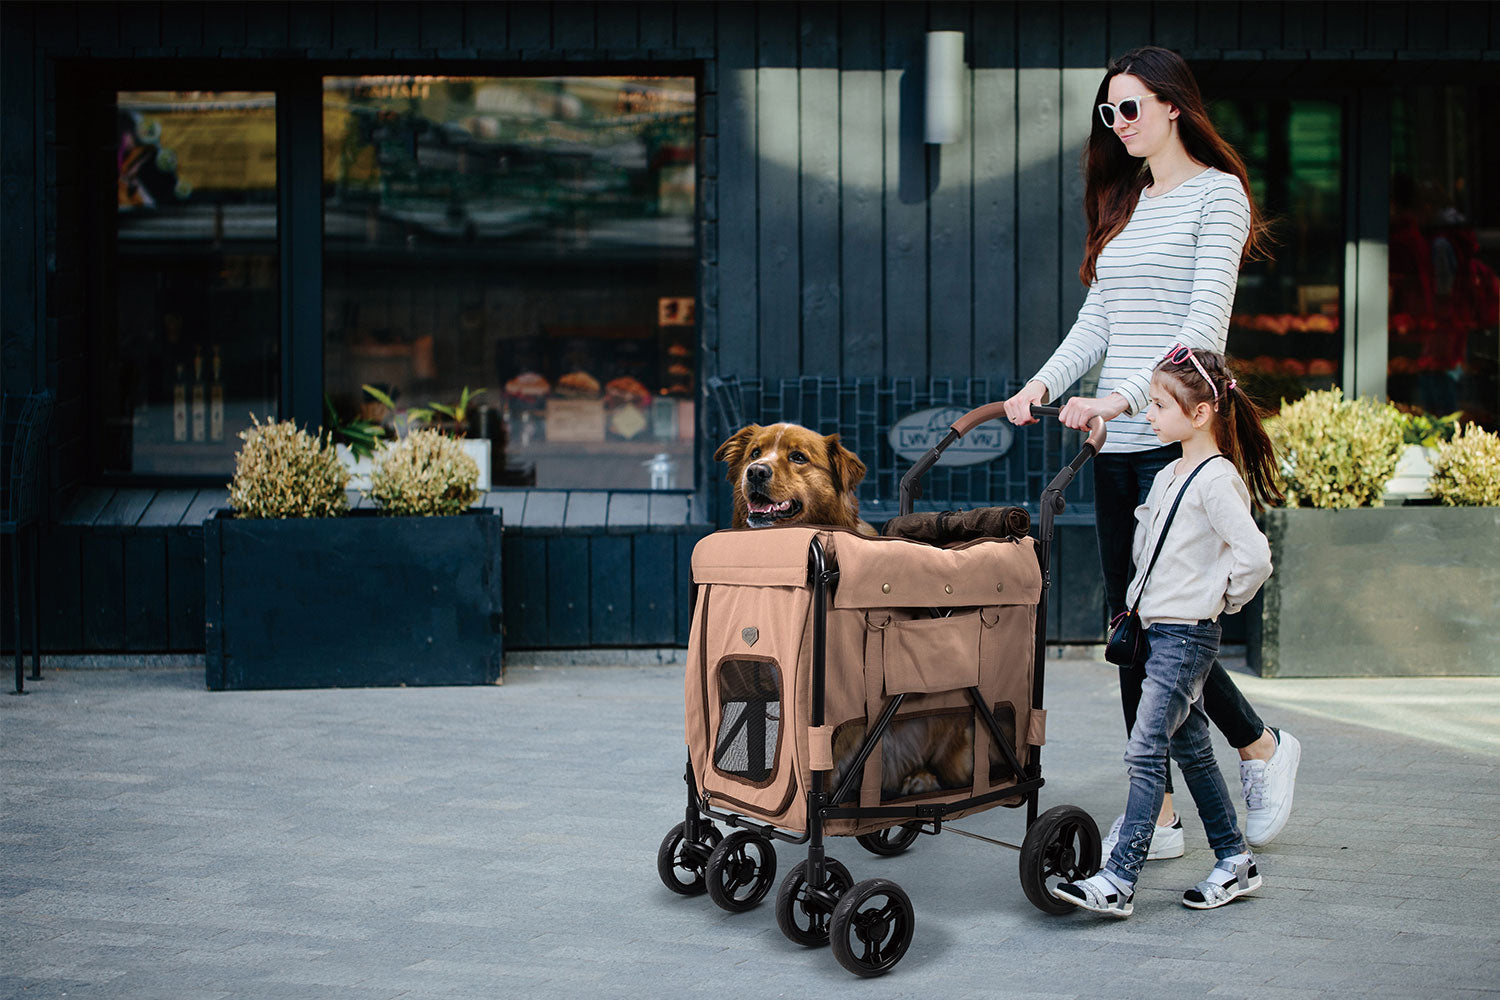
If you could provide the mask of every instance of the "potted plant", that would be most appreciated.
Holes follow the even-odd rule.
[[[1494,552],[1500,548],[1500,508],[1461,508],[1431,504],[1384,505],[1383,497],[1403,446],[1403,419],[1393,406],[1368,400],[1347,400],[1338,389],[1310,393],[1266,423],[1277,452],[1286,505],[1265,511],[1262,522],[1271,546],[1274,571],[1247,623],[1249,663],[1264,676],[1378,676],[1500,673],[1500,660],[1490,630],[1500,598],[1500,586],[1493,569]],[[1467,435],[1456,447],[1466,455],[1479,446]]]
[[[317,438],[285,421],[256,425],[243,433],[230,492],[231,507],[205,524],[206,676],[210,689],[279,688],[497,683],[501,675],[501,526],[497,511],[474,507],[476,468],[451,439],[434,431],[417,431],[375,449],[370,496],[376,507],[350,511],[346,489],[349,474],[328,437]]]
[[[367,395],[386,408],[398,437],[418,427],[432,427],[459,441],[459,446],[476,464],[475,487],[482,492],[488,490],[491,484],[492,442],[489,438],[470,435],[473,413],[472,401],[487,391],[484,387],[474,390],[464,386],[456,403],[450,405],[434,401],[423,407],[399,408],[391,396],[375,386],[366,384],[362,388]],[[350,439],[349,453],[343,457],[360,489],[368,487],[372,456],[362,461],[354,435],[347,435]]]

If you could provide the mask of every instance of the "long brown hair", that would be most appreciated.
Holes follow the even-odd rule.
[[[1208,403],[1214,412],[1212,427],[1218,450],[1231,460],[1246,484],[1255,510],[1281,503],[1284,497],[1276,482],[1276,460],[1272,443],[1263,426],[1261,410],[1239,385],[1223,354],[1206,350],[1194,350],[1192,355],[1209,375],[1206,382],[1191,358],[1186,357],[1179,363],[1167,358],[1158,363],[1154,371],[1185,412],[1191,412],[1200,403]]]
[[[1207,113],[1197,82],[1186,62],[1171,50],[1147,45],[1127,52],[1111,62],[1096,96],[1095,105],[1108,101],[1109,82],[1117,75],[1128,74],[1139,78],[1160,100],[1178,109],[1178,133],[1188,154],[1197,161],[1239,178],[1250,204],[1251,222],[1243,259],[1264,259],[1270,241],[1265,222],[1256,208],[1243,159],[1218,133]],[[1094,110],[1092,129],[1084,148],[1085,208],[1088,226],[1085,256],[1078,272],[1085,286],[1093,284],[1098,254],[1127,224],[1142,192],[1153,181],[1147,161],[1132,155]]]

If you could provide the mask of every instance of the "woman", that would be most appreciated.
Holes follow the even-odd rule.
[[[1150,45],[1124,54],[1110,65],[1098,92],[1096,117],[1085,150],[1085,207],[1089,228],[1080,277],[1090,291],[1074,325],[1057,350],[1022,390],[1004,403],[1009,420],[1018,425],[1032,422],[1029,406],[1056,398],[1103,357],[1098,399],[1072,398],[1062,407],[1061,422],[1082,431],[1096,415],[1111,423],[1104,452],[1095,459],[1096,525],[1110,618],[1124,610],[1136,507],[1144,502],[1157,472],[1180,456],[1180,445],[1160,446],[1145,418],[1152,370],[1173,344],[1223,353],[1241,259],[1264,256],[1268,236],[1250,197],[1244,162],[1213,128],[1191,70],[1176,53]],[[1289,814],[1300,748],[1293,736],[1266,728],[1217,660],[1204,687],[1205,712],[1239,752],[1247,807],[1246,838],[1253,847],[1267,844],[1282,830]],[[1172,804],[1170,775],[1148,858],[1179,857],[1184,852],[1183,835]],[[1134,725],[1143,676],[1139,668],[1120,668],[1121,696],[1127,731]],[[1103,847],[1108,857],[1121,824],[1117,819]]]

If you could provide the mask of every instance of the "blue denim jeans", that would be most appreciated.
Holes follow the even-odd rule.
[[[1176,760],[1194,800],[1216,858],[1229,857],[1247,850],[1226,785],[1215,761],[1203,701],[1204,684],[1217,655],[1221,631],[1216,621],[1204,621],[1196,625],[1152,624],[1145,632],[1150,647],[1140,701],[1125,756],[1130,778],[1129,796],[1119,837],[1106,865],[1111,873],[1134,884],[1146,858],[1166,788],[1168,754]]]

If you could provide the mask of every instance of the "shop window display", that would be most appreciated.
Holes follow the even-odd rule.
[[[103,425],[100,453],[105,473],[226,477],[232,473],[238,432],[250,425],[251,416],[277,416],[280,344],[277,233],[277,146],[273,93],[124,91],[115,94],[115,268],[105,270],[115,286],[113,320],[91,358]]]
[[[1345,248],[1343,208],[1342,108],[1332,100],[1220,99],[1210,110],[1217,126],[1245,159],[1255,199],[1270,224],[1274,242],[1271,261],[1247,261],[1242,268],[1227,343],[1227,352],[1244,374],[1245,389],[1263,406],[1275,410],[1283,400],[1295,400],[1310,390],[1339,385],[1343,353],[1341,306]]]
[[[1494,107],[1500,88],[1422,87],[1398,92],[1393,101],[1389,257],[1389,335],[1388,390],[1391,400],[1404,409],[1437,417],[1458,413],[1461,420],[1495,428],[1500,400],[1497,366],[1500,343],[1500,191],[1493,168],[1500,159],[1500,115]]]
[[[633,77],[491,78],[433,77],[327,77],[324,82],[325,388],[341,422],[361,417],[400,429],[406,409],[453,403],[467,387],[474,396],[464,433],[490,443],[494,484],[565,488],[691,488],[695,382],[695,80]],[[371,385],[395,402],[396,414],[364,390]]]

